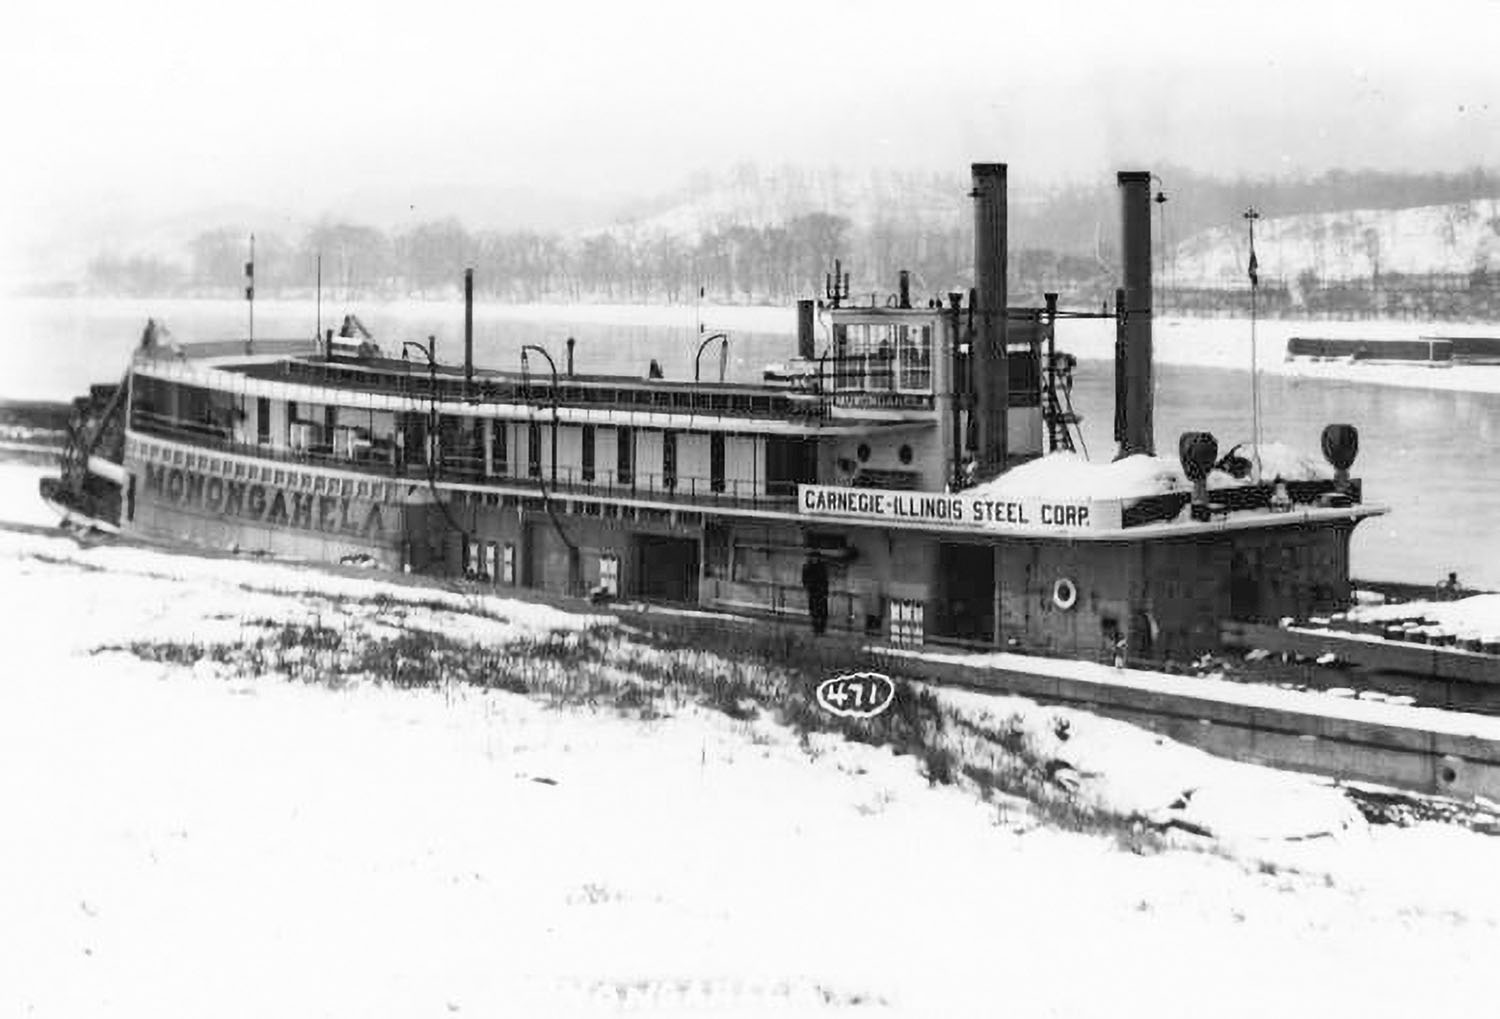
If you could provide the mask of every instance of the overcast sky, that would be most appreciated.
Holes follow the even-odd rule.
[[[532,3],[362,2],[19,0],[0,41],[0,93],[6,114],[0,227],[9,239],[45,237],[55,226],[100,214],[164,217],[199,208],[245,204],[310,214],[354,192],[394,203],[440,186],[515,188],[582,194],[652,193],[674,186],[697,168],[724,168],[739,160],[964,170],[971,160],[1008,161],[1013,183],[1105,179],[1116,169],[1168,161],[1220,172],[1316,171],[1333,166],[1451,170],[1500,162],[1500,1],[1404,3],[1308,0],[1241,3],[1090,0],[860,2],[553,0]]]

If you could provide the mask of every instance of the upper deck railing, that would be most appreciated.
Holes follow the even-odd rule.
[[[322,347],[315,339],[263,339],[253,341],[237,340],[207,341],[187,343],[161,342],[149,347],[136,347],[132,360],[140,363],[240,356],[292,356],[317,354]]]
[[[433,373],[427,367],[403,362],[332,362],[290,359],[283,361],[239,366],[235,370],[249,377],[392,395],[423,402],[505,404],[612,407],[644,411],[801,420],[827,417],[828,405],[817,393],[785,391],[762,386],[629,379],[621,377],[571,376],[559,378],[555,385],[550,376],[521,377],[491,374],[476,377],[470,385],[450,367]]]
[[[513,489],[525,487],[565,496],[586,496],[605,499],[680,503],[715,508],[794,509],[796,500],[796,483],[762,479],[757,481],[662,472],[597,470],[590,478],[581,468],[559,466],[554,476],[549,464],[520,463],[505,471],[487,471],[483,454],[460,450],[442,452],[439,463],[430,465],[423,459],[408,459],[391,445],[358,449],[346,456],[325,445],[299,450],[234,441],[221,427],[177,421],[136,408],[130,423],[135,433],[190,445],[205,450],[272,462],[357,472],[385,478],[459,485]]]

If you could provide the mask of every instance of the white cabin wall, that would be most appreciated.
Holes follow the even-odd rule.
[[[821,440],[819,461],[820,482],[831,485],[848,485],[861,468],[868,470],[913,472],[920,476],[919,489],[926,491],[941,491],[948,481],[948,457],[943,445],[943,431],[935,426],[921,429],[904,429],[886,434],[877,433],[865,436],[843,436]],[[903,445],[911,448],[911,459],[908,464],[901,461],[900,452]],[[861,462],[857,453],[861,445],[869,446],[869,458]],[[851,462],[856,466],[852,471],[841,470],[839,460]]]
[[[754,436],[728,435],[726,439],[725,452],[725,494],[732,495],[738,490],[741,494],[760,493],[763,489],[761,458],[762,454],[760,441]]]
[[[581,480],[582,458],[582,426],[562,425],[558,433],[558,480],[575,482]],[[550,421],[544,430],[546,441],[550,442]],[[550,464],[550,449],[546,454]]]
[[[638,487],[655,490],[662,488],[663,450],[663,436],[661,431],[653,429],[636,429],[636,483]]]
[[[273,447],[284,449],[287,445],[289,424],[287,410],[287,401],[280,399],[272,399],[270,407],[270,442]]]
[[[1013,408],[1009,410],[1007,421],[1007,435],[1009,456],[1040,456],[1043,452],[1043,421],[1040,407]]]
[[[709,492],[711,467],[710,436],[706,433],[696,433],[680,432],[677,439],[678,447],[677,457],[679,481],[679,489],[691,492],[690,486],[695,485],[698,492],[705,493]]]
[[[596,429],[596,483],[602,485],[613,485],[618,483],[617,473],[618,459],[618,429],[610,426],[601,426]]]

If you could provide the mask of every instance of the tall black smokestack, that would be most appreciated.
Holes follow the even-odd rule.
[[[464,322],[464,396],[466,400],[470,399],[473,385],[473,268],[466,268],[464,274],[465,317]]]
[[[804,299],[797,302],[797,319],[798,357],[805,360],[811,360],[815,358],[815,301],[808,299]]]
[[[970,357],[973,385],[978,464],[977,477],[988,479],[1006,469],[1009,385],[1006,348],[1007,272],[1007,164],[972,164],[973,195],[975,202],[975,266],[977,313],[976,330]]]
[[[1116,310],[1123,315],[1121,356],[1117,359],[1117,398],[1123,402],[1116,415],[1120,425],[1118,457],[1140,454],[1154,455],[1152,345],[1152,298],[1150,173],[1145,171],[1121,171],[1118,175],[1122,212],[1123,307]]]

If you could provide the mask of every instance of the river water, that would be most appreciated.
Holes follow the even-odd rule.
[[[1351,422],[1361,431],[1360,455],[1353,472],[1364,479],[1366,500],[1390,506],[1390,514],[1361,523],[1354,540],[1354,573],[1361,578],[1427,583],[1455,570],[1466,584],[1500,589],[1500,395],[1268,373],[1259,377],[1264,437],[1317,454],[1321,429],[1329,422]],[[27,300],[0,302],[5,332],[0,398],[67,400],[93,382],[117,380],[148,316],[163,319],[182,342],[244,338],[248,323],[246,304],[232,301]],[[644,374],[653,357],[669,378],[692,378],[699,331],[694,308],[615,313],[587,308],[549,312],[479,308],[475,320],[476,362],[481,366],[515,370],[521,343],[541,343],[562,362],[565,337],[576,336],[578,371]],[[1247,371],[1179,363],[1156,365],[1155,421],[1158,449],[1171,456],[1180,431],[1207,430],[1219,437],[1221,450],[1251,437],[1251,387]],[[360,306],[360,317],[390,353],[404,340],[437,335],[440,361],[462,359],[462,308],[447,302]],[[790,315],[711,313],[752,327],[732,331],[729,377],[756,380],[763,365],[793,356],[795,341],[786,332]],[[1108,361],[1081,361],[1073,394],[1089,452],[1095,459],[1112,453],[1113,388]],[[311,336],[318,314],[312,302],[257,302],[255,332],[260,338]],[[1099,323],[1088,323],[1078,346],[1099,351]],[[703,378],[716,377],[719,353],[713,345],[703,354]],[[1059,347],[1069,347],[1068,323],[1059,326]],[[337,324],[337,316],[325,305],[323,325]],[[1192,334],[1193,320],[1181,320],[1175,330]],[[609,324],[612,315],[636,324]]]

